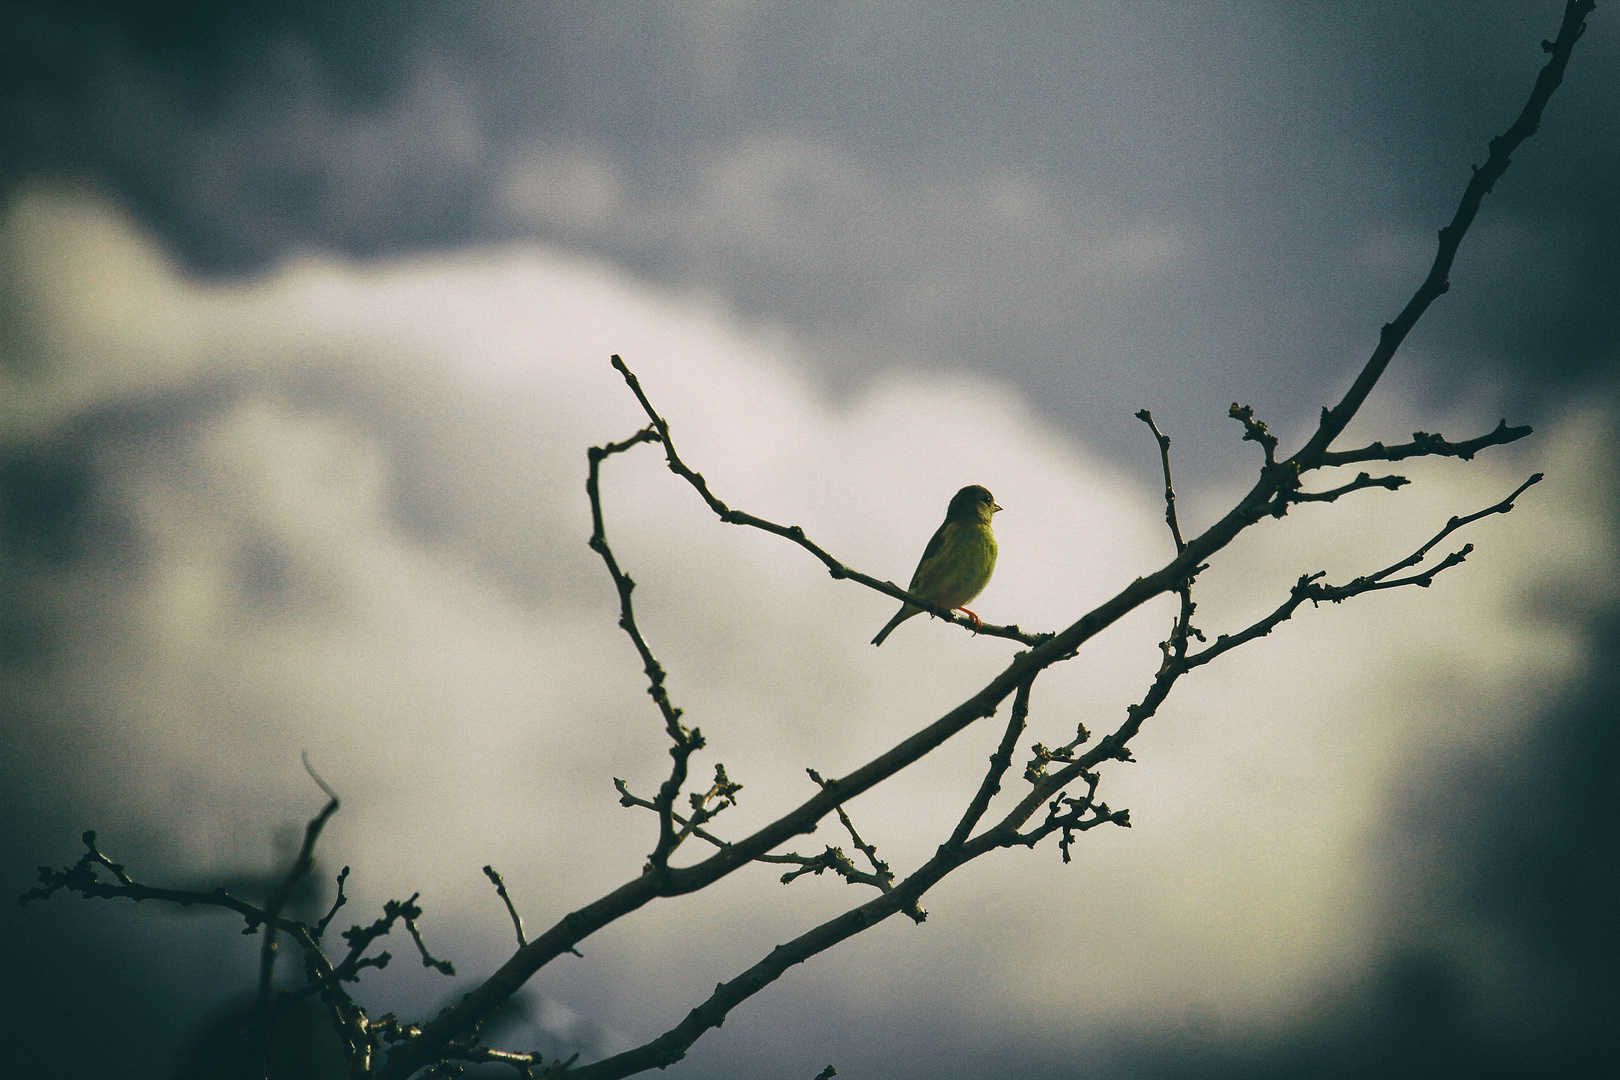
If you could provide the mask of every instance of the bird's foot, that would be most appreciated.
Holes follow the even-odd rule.
[[[965,608],[958,608],[962,613],[968,616],[972,624],[972,630],[976,635],[982,628],[983,624],[981,619],[973,612]]]

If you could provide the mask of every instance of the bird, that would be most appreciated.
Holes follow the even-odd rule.
[[[930,540],[912,577],[908,591],[943,608],[964,610],[978,626],[979,618],[963,607],[983,590],[992,576],[997,556],[997,545],[991,526],[992,515],[1002,509],[987,489],[977,484],[961,488],[950,501],[945,520]],[[904,604],[870,643],[878,647],[898,625],[924,610],[912,604]]]

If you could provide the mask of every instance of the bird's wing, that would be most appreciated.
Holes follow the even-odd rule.
[[[933,535],[926,548],[914,573],[907,591],[915,594],[924,569],[934,557],[938,555],[944,546],[947,531],[953,523],[948,518]]]

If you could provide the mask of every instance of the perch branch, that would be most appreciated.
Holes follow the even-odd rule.
[[[651,427],[658,434],[652,441],[662,442],[670,470],[689,482],[724,523],[749,526],[788,539],[808,551],[824,564],[833,578],[850,580],[917,607],[937,617],[975,631],[978,635],[1001,637],[1033,645],[1051,635],[1023,633],[1018,626],[976,625],[967,617],[911,594],[889,581],[882,581],[850,568],[807,537],[801,526],[783,526],[730,507],[713,494],[703,476],[686,465],[674,448],[667,421],[653,406],[636,376],[616,353],[611,359],[612,366],[619,371],[652,422]]]

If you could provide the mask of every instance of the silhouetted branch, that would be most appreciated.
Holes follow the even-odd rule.
[[[586,1066],[571,1074],[577,1080],[616,1080],[648,1069],[665,1067],[683,1058],[687,1049],[705,1032],[720,1025],[733,1008],[780,977],[788,969],[897,913],[918,905],[921,896],[951,872],[987,852],[1026,842],[1016,830],[1035,808],[1022,805],[994,828],[960,845],[944,844],[917,870],[879,896],[820,925],[772,951],[755,965],[728,982],[723,982],[677,1026],[637,1048]],[[1128,826],[1128,813],[1110,814],[1108,819]]]
[[[776,854],[764,852],[754,858],[758,862],[795,865],[803,869],[783,875],[782,881],[785,885],[805,873],[817,874],[830,868],[850,881],[876,885],[877,881],[854,867],[838,848],[830,847],[817,856],[803,856],[793,852]],[[622,779],[614,778],[613,782],[621,797],[620,804],[627,807],[637,807],[655,811],[657,807],[652,802],[632,794]],[[677,813],[673,819],[684,827],[690,826],[690,833],[718,848],[730,847],[729,842],[721,839]]]
[[[1170,438],[1161,432],[1154,420],[1150,411],[1144,408],[1134,414],[1149,427],[1160,449],[1162,468],[1164,479],[1164,495],[1166,506],[1165,518],[1175,543],[1178,555],[1185,550],[1185,542],[1180,531],[1175,510],[1175,499],[1169,455]]]
[[[1449,272],[1459,247],[1484,198],[1508,167],[1513,153],[1521,143],[1535,133],[1548,100],[1560,84],[1573,46],[1585,32],[1585,17],[1593,11],[1596,0],[1568,0],[1556,40],[1542,44],[1549,56],[1521,113],[1505,133],[1490,140],[1486,165],[1475,168],[1451,222],[1439,231],[1437,252],[1426,278],[1396,318],[1383,326],[1377,347],[1351,387],[1335,407],[1324,410],[1317,431],[1294,459],[1303,472],[1322,465],[1329,446],[1345,429],[1383,373],[1397,349],[1433,301],[1449,290]]]
[[[717,847],[727,847],[727,842],[716,837],[689,819],[677,812],[671,812],[672,820],[682,826],[683,832],[695,835]],[[621,797],[620,804],[627,807],[639,807],[658,813],[659,807],[653,802],[634,795],[629,791],[623,780],[614,777],[613,782]]]
[[[806,875],[819,876],[829,869],[848,883],[869,885],[881,890],[890,883],[879,875],[860,870],[838,846],[828,846],[818,855],[806,857],[793,854],[786,860],[795,863],[799,868],[783,874],[779,879],[781,884],[789,884]]]
[[[1430,550],[1458,529],[1487,516],[1510,513],[1518,496],[1544,478],[1544,474],[1538,472],[1531,476],[1502,501],[1475,513],[1462,518],[1454,517],[1429,541],[1407,558],[1371,576],[1368,580],[1379,581],[1398,571],[1419,564]]]
[[[878,858],[875,846],[867,843],[860,837],[842,804],[838,803],[834,808],[841,822],[850,836],[853,844],[868,860],[879,880],[885,884],[894,879],[888,863]],[[813,781],[824,789],[836,786],[836,781],[827,781],[815,769],[806,769],[807,773]]]
[[[1017,842],[1032,848],[1048,835],[1061,830],[1059,845],[1062,861],[1066,864],[1072,861],[1070,850],[1077,832],[1084,832],[1103,824],[1112,824],[1127,828],[1131,827],[1128,810],[1112,812],[1107,804],[1094,801],[1101,775],[1081,769],[1077,775],[1087,786],[1086,794],[1077,798],[1061,793],[1048,804],[1048,815],[1040,825],[1026,833],[1017,833]]]
[[[1394,491],[1411,482],[1405,477],[1394,475],[1373,478],[1367,472],[1362,472],[1351,482],[1329,491],[1317,493],[1313,492],[1297,491],[1288,496],[1291,502],[1334,502],[1340,497],[1351,492],[1368,488],[1379,487]]]
[[[1270,614],[1234,635],[1220,635],[1209,648],[1186,658],[1182,665],[1185,671],[1206,664],[1218,656],[1251,640],[1268,635],[1280,623],[1287,620],[1299,606],[1307,601],[1316,604],[1326,602],[1337,603],[1367,592],[1413,585],[1427,588],[1438,574],[1462,562],[1473,549],[1471,543],[1422,573],[1405,578],[1391,579],[1390,575],[1417,564],[1444,538],[1465,525],[1489,515],[1510,512],[1517,497],[1543,477],[1538,472],[1501,502],[1464,518],[1452,517],[1441,531],[1411,555],[1373,574],[1357,578],[1342,586],[1318,584],[1324,573],[1302,575],[1291,590],[1289,598]]]
[[[332,1015],[335,1029],[342,1040],[357,1075],[366,1075],[385,1025],[374,1024],[340,986],[345,981],[357,981],[360,970],[388,966],[390,953],[367,957],[363,954],[375,939],[388,933],[395,922],[403,919],[423,958],[423,963],[453,976],[453,965],[431,957],[414,922],[423,914],[415,899],[387,902],[383,916],[366,929],[356,926],[341,934],[351,951],[340,964],[332,965],[318,942],[342,902],[341,891],[349,868],[338,875],[340,898],[315,927],[281,915],[268,901],[262,908],[233,895],[222,887],[209,891],[171,889],[141,884],[98,849],[96,832],[87,830],[81,838],[87,850],[75,865],[57,871],[45,866],[39,869],[39,884],[18,898],[19,904],[49,897],[62,888],[87,898],[167,901],[182,906],[222,907],[244,917],[246,934],[268,926],[291,937],[302,949],[307,984],[290,996],[320,994]],[[305,840],[293,868],[271,896],[285,896],[313,860],[313,844],[336,808],[335,795],[306,827]],[[98,867],[114,877],[110,883],[98,877]],[[260,1009],[268,1007],[261,988]],[[260,987],[264,980],[261,949]]]
[[[307,823],[301,848],[283,880],[266,901],[265,933],[261,947],[258,998],[261,1007],[269,1001],[272,989],[274,965],[277,957],[277,919],[294,886],[313,867],[313,850],[321,832],[332,815],[339,809],[340,801],[336,794],[313,769],[306,751],[303,755],[303,763],[309,775],[328,797],[328,802],[318,814]]]
[[[425,945],[416,923],[423,913],[422,909],[415,904],[418,894],[414,894],[410,899],[400,904],[400,915],[420,954],[423,966],[431,967],[447,976],[454,976],[456,972],[451,962],[434,958]]]
[[[1275,451],[1279,440],[1270,432],[1267,425],[1255,418],[1253,407],[1234,402],[1229,408],[1229,416],[1240,421],[1245,427],[1244,441],[1254,441],[1262,447],[1267,469],[1275,466]]]
[[[347,901],[344,891],[345,884],[350,872],[350,866],[344,866],[336,878],[337,895],[331,907],[326,914],[318,923],[313,931],[313,935],[317,940],[322,938],[327,928],[339,909],[346,905]]]
[[[519,948],[527,944],[521,919],[506,889],[501,875],[493,869],[492,865],[486,864],[483,868],[483,872],[495,886],[499,895],[506,907],[513,925]]]
[[[45,900],[62,888],[87,898],[125,898],[138,902],[153,899],[168,901],[183,906],[201,905],[223,907],[241,914],[247,924],[245,933],[254,932],[268,917],[265,911],[219,888],[208,892],[151,887],[137,883],[126,874],[123,865],[111,861],[97,848],[97,832],[87,829],[80,838],[88,850],[73,866],[58,870],[40,866],[37,876],[39,883],[17,898],[20,906],[36,899]],[[96,866],[104,867],[115,877],[116,883],[103,882],[96,874]],[[287,930],[293,926],[288,920],[278,919],[280,929]]]
[[[1000,782],[1011,763],[1016,744],[1026,725],[1029,709],[1029,700],[1034,678],[1017,687],[1014,703],[1004,735],[995,753],[991,755],[989,768],[979,788],[947,842],[948,846],[960,847],[980,820],[994,796],[1000,791]]]
[[[1366,447],[1349,451],[1329,451],[1323,454],[1321,463],[1323,467],[1341,466],[1370,460],[1393,461],[1422,456],[1448,456],[1470,461],[1480,449],[1513,442],[1528,436],[1534,432],[1530,426],[1509,427],[1504,418],[1491,432],[1473,439],[1451,444],[1438,434],[1415,432],[1411,443],[1388,447],[1381,442],[1375,442]]]
[[[700,826],[707,823],[725,809],[736,805],[736,794],[744,785],[732,781],[727,777],[723,763],[716,763],[714,781],[707,793],[690,793],[689,800],[692,810],[691,818],[681,823],[682,827],[676,838],[676,847]]]
[[[888,863],[878,857],[876,847],[864,841],[857,832],[843,805],[839,802],[834,808],[841,822],[850,836],[853,844],[867,859],[872,868],[871,875],[859,873],[845,859],[837,869],[849,881],[871,884],[886,892],[891,889],[894,875]],[[837,781],[825,780],[815,769],[806,769],[810,778],[825,790],[836,790]],[[926,912],[915,904],[905,909],[905,913],[918,924],[926,920]],[[831,847],[826,850],[831,854],[836,853],[841,858],[842,854],[837,848]],[[783,883],[790,879],[784,875]]]
[[[1127,721],[1087,753],[1075,759],[1070,752],[1063,768],[1046,775],[1044,764],[1064,757],[1048,750],[1026,773],[1035,787],[998,828],[1017,817],[1027,817],[1042,801],[1052,798],[1076,779],[1085,779],[1091,788],[1083,801],[1069,804],[1074,828],[1079,828],[1096,787],[1091,779],[1095,766],[1108,759],[1131,760],[1127,745],[1148,718],[1154,715],[1182,675],[1255,638],[1265,636],[1306,600],[1337,603],[1366,592],[1409,585],[1427,587],[1438,573],[1461,562],[1472,549],[1471,544],[1422,573],[1405,579],[1387,580],[1392,573],[1420,562],[1425,554],[1454,530],[1487,515],[1510,512],[1518,495],[1543,477],[1537,473],[1501,502],[1464,518],[1453,517],[1444,529],[1411,556],[1375,574],[1355,580],[1341,587],[1316,584],[1322,574],[1301,576],[1284,605],[1236,635],[1222,635],[1206,649],[1191,655],[1183,649],[1165,646],[1165,661],[1143,700],[1127,709]],[[1128,811],[1110,813],[1101,803],[1095,815],[1128,825]],[[1032,846],[1052,830],[1045,826],[1019,837]],[[1046,826],[1061,825],[1061,815],[1049,816]],[[1104,822],[1094,819],[1085,828]],[[1177,626],[1186,626],[1184,614]]]
[[[631,639],[641,657],[649,683],[648,691],[662,714],[672,745],[670,751],[672,766],[669,778],[664,781],[654,802],[659,821],[659,837],[648,861],[655,870],[665,870],[670,855],[679,841],[674,828],[673,807],[685,782],[689,757],[705,744],[698,728],[688,729],[679,722],[683,711],[673,706],[664,684],[667,675],[647,644],[636,623],[631,595],[636,583],[621,571],[606,539],[599,487],[600,464],[607,456],[625,451],[642,442],[668,440],[666,426],[645,428],[623,442],[589,449],[587,491],[592,510],[593,530],[589,545],[604,561],[620,598],[621,615],[619,625]]]

